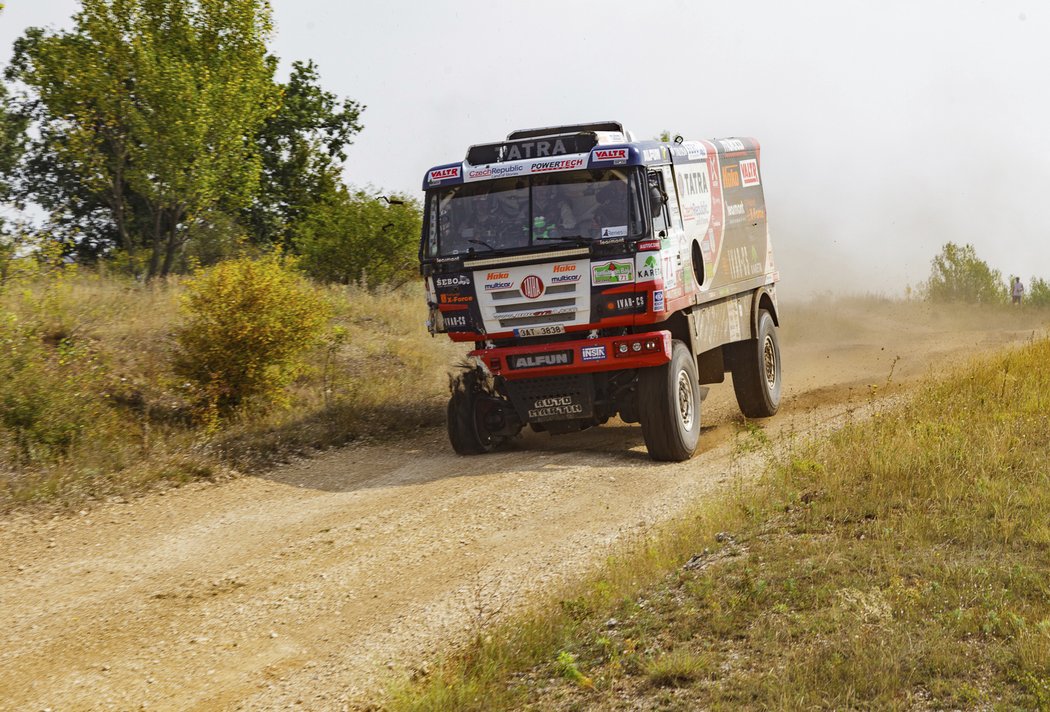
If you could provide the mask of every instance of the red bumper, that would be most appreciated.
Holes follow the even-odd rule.
[[[523,346],[473,350],[470,355],[481,359],[491,372],[511,380],[659,366],[670,361],[672,339],[669,331],[654,331],[638,334]]]

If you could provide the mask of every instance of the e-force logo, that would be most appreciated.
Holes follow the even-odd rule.
[[[446,179],[459,178],[461,170],[459,166],[432,170],[429,174],[429,178],[430,182],[439,182]]]
[[[509,357],[509,364],[512,369],[521,369],[567,365],[572,364],[573,360],[573,351],[566,350],[555,352],[513,356]]]

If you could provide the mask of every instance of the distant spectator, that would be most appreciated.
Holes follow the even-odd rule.
[[[1011,290],[1012,304],[1017,305],[1021,304],[1024,293],[1024,287],[1021,281],[1020,277],[1014,277]]]

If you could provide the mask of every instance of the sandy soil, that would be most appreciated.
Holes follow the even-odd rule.
[[[465,459],[452,455],[440,428],[392,444],[350,447],[260,475],[150,494],[128,502],[108,502],[71,516],[11,515],[0,523],[0,710],[354,708],[373,698],[386,676],[408,672],[497,615],[526,604],[531,594],[586,572],[615,545],[683,511],[694,500],[746,482],[749,473],[732,453],[738,414],[729,383],[714,386],[704,406],[702,453],[686,464],[654,464],[646,456],[639,427],[619,424],[559,438],[530,434],[505,453]],[[763,424],[773,438],[796,437],[832,426],[870,401],[873,393],[906,392],[910,381],[988,350],[1030,338],[1040,328],[1037,322],[878,305],[873,314],[848,304],[783,311],[786,401],[779,415]]]

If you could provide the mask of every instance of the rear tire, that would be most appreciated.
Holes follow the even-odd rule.
[[[739,407],[744,416],[751,418],[771,417],[778,411],[781,400],[781,387],[782,383],[780,349],[776,326],[769,311],[763,309],[759,312],[756,338],[733,345],[734,353],[731,362],[731,370],[734,389]]]
[[[685,461],[693,456],[698,447],[700,430],[700,396],[696,363],[695,359],[683,342],[674,339],[670,362],[661,366],[641,369],[638,379],[638,414],[644,438],[650,457],[658,461]]]

